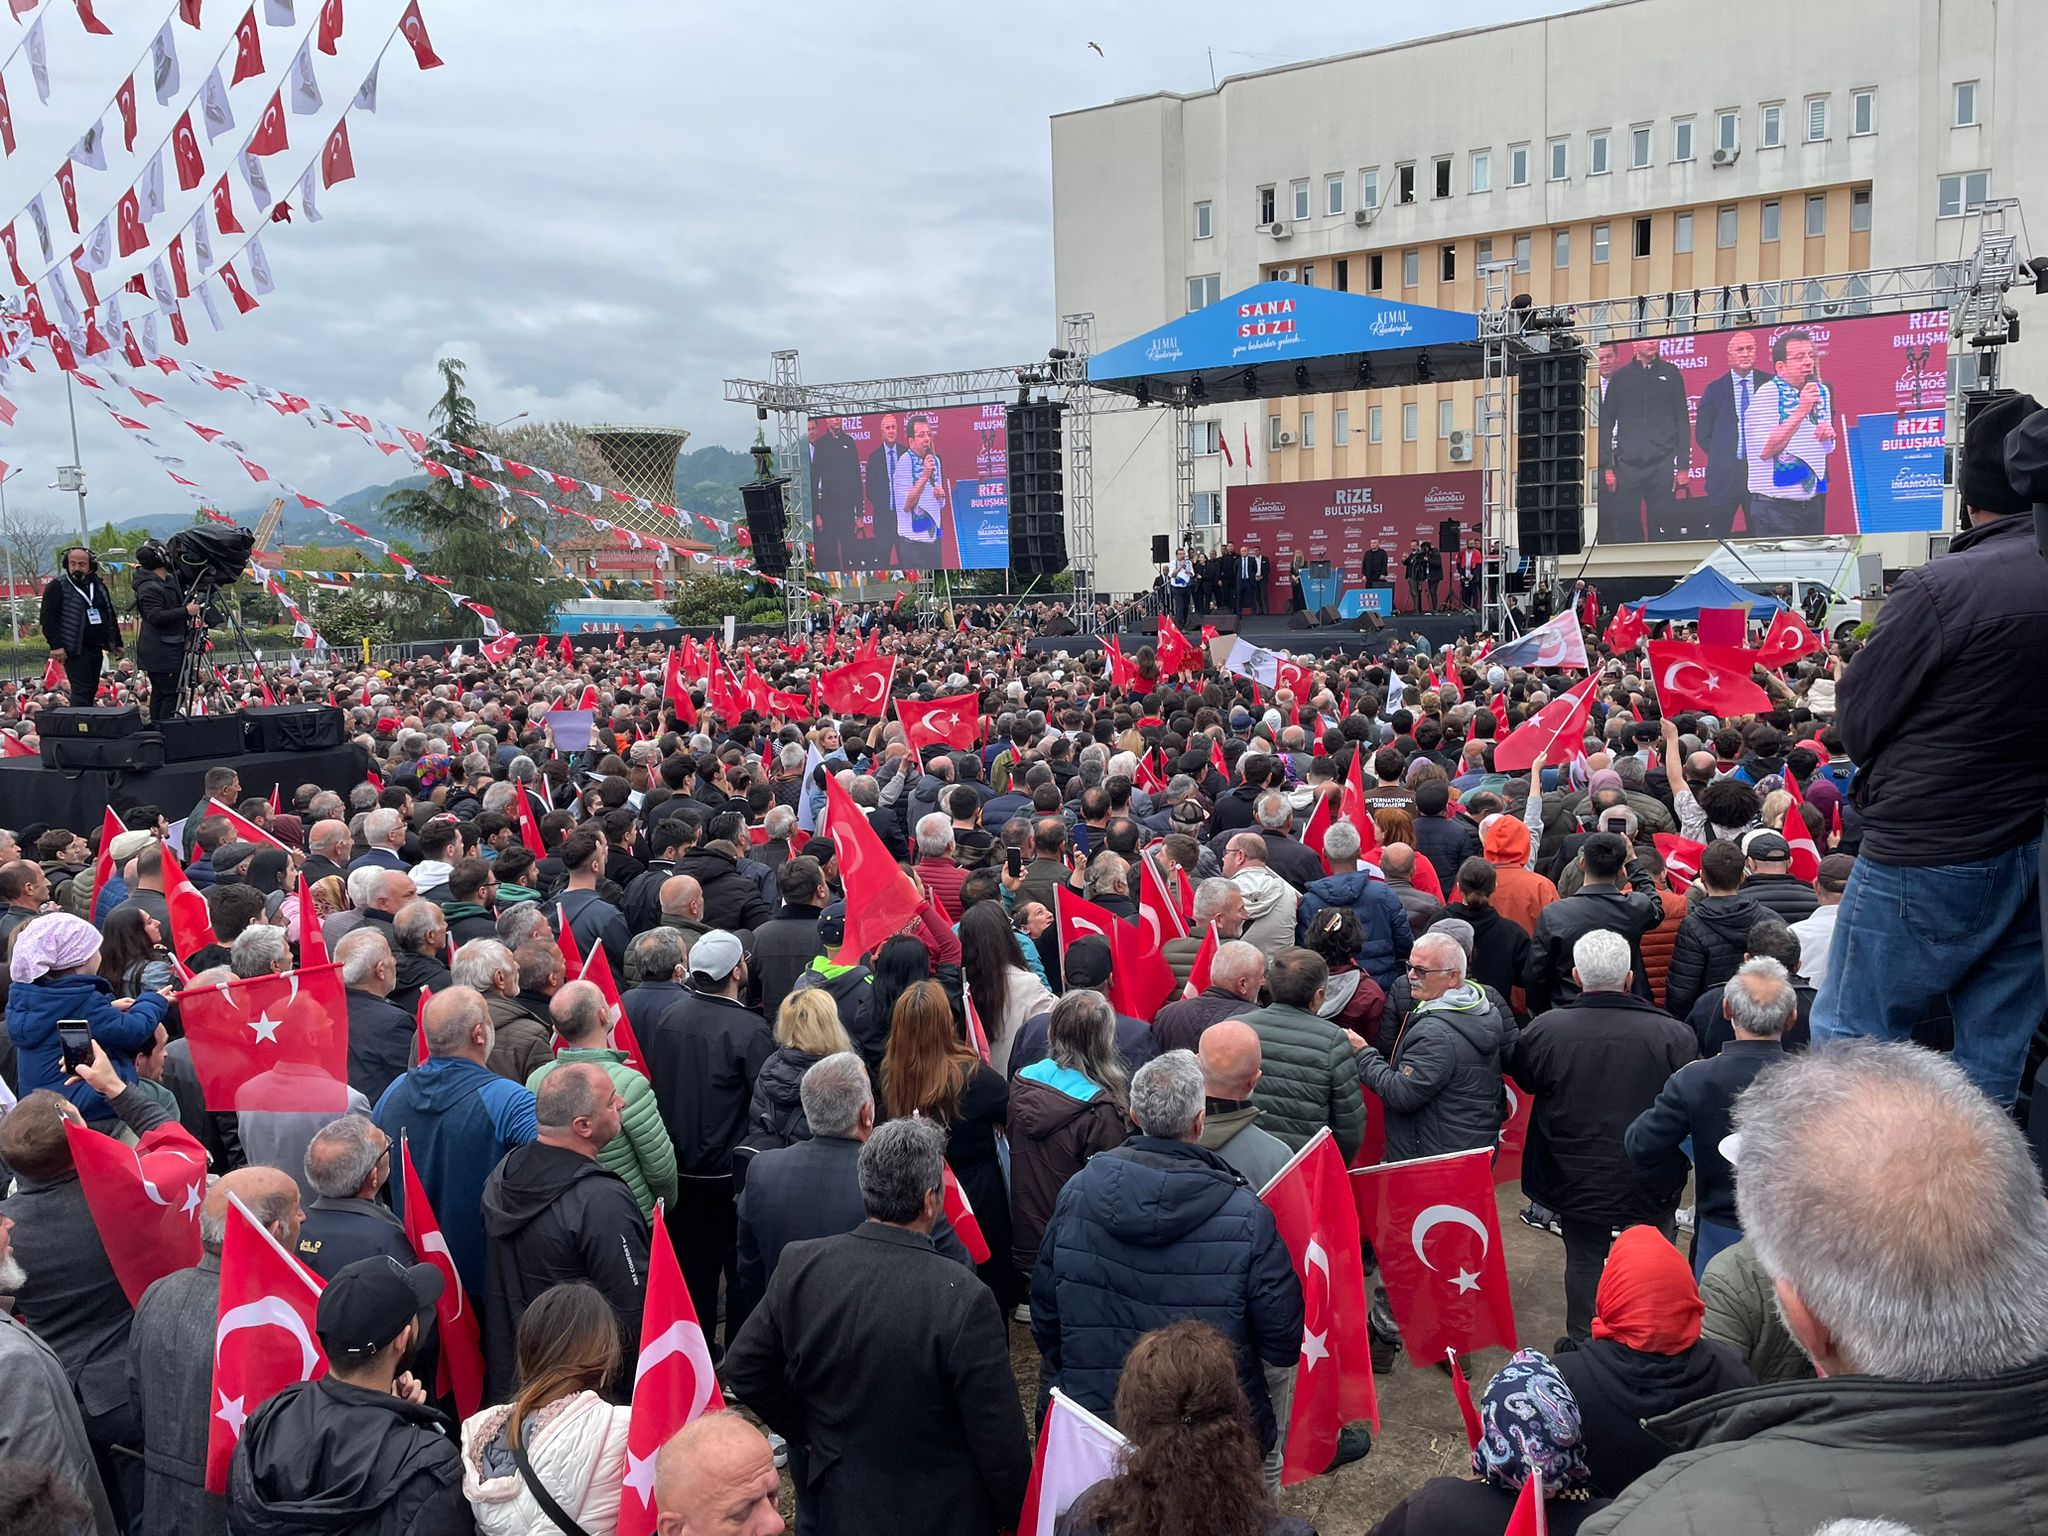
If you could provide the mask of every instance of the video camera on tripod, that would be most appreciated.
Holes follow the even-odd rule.
[[[172,535],[164,544],[173,578],[188,602],[197,601],[210,610],[220,588],[236,581],[247,567],[255,545],[255,535],[244,527],[194,526]],[[211,610],[206,616],[210,625],[221,622]]]

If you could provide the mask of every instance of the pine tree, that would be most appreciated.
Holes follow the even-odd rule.
[[[516,500],[504,509],[488,491],[434,476],[423,489],[396,491],[385,500],[383,511],[392,522],[422,535],[421,572],[447,579],[451,590],[494,609],[499,624],[515,632],[536,633],[546,628],[552,608],[577,590],[535,546],[524,530],[504,527],[505,516],[518,517]],[[437,435],[451,444],[478,446],[484,430],[465,388],[464,366],[458,358],[438,361],[446,386],[431,415]],[[404,625],[406,632],[426,637],[472,637],[481,634],[481,619],[439,593],[408,584],[402,594],[416,609]],[[425,456],[434,463],[468,472],[477,464],[465,454],[435,448]]]

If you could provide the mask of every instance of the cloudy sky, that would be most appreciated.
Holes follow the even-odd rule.
[[[377,115],[348,114],[357,179],[319,194],[322,222],[267,227],[264,243],[277,288],[246,317],[225,305],[221,333],[189,302],[190,357],[257,381],[420,427],[437,390],[436,357],[462,356],[483,415],[679,424],[699,443],[751,441],[753,414],[721,400],[725,376],[765,376],[771,349],[796,345],[814,382],[1002,362],[1040,354],[1053,340],[1048,115],[1161,88],[1201,89],[1216,75],[1559,8],[1538,0],[1404,0],[1249,9],[1238,4],[968,6],[917,0],[887,8],[657,0],[421,0],[441,69],[422,74],[402,43],[383,56]],[[0,168],[0,218],[43,191],[59,240],[69,236],[49,174],[148,46],[173,0],[93,0],[114,36],[85,37],[69,0],[43,0],[53,95],[39,105],[24,53],[4,67],[19,148]],[[247,443],[253,457],[315,494],[336,495],[397,472],[355,435],[315,429],[174,378],[158,386],[170,405]],[[338,55],[313,55],[325,107],[288,120],[291,148],[267,161],[274,193],[298,177],[390,37],[404,0],[348,0]],[[47,369],[4,386],[20,414],[0,436],[0,459],[24,469],[7,494],[70,518],[70,498],[44,490],[70,452],[63,389]],[[186,505],[155,463],[93,405],[78,415],[93,523]],[[149,234],[167,242],[250,131],[312,25],[320,0],[296,0],[297,26],[261,28],[265,72],[231,91],[238,127],[208,149],[206,186],[171,197]],[[203,29],[174,26],[183,80],[171,107],[158,107],[144,71],[137,151],[157,144],[231,40],[249,0],[203,0]],[[159,408],[151,424],[224,507],[257,507],[265,497],[227,453],[206,446]],[[88,232],[138,172],[109,113],[110,167],[77,173],[81,221]],[[30,276],[43,270],[25,217],[17,225]],[[0,52],[19,41],[16,25],[0,19]],[[248,189],[229,172],[245,224]]]

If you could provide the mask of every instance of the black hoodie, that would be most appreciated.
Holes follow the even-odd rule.
[[[1680,1018],[1686,1018],[1694,1002],[1704,993],[1730,980],[1747,954],[1747,935],[1752,924],[1769,913],[1752,895],[1744,892],[1732,895],[1698,894],[1692,897],[1675,936],[1666,985],[1665,1002],[1668,1011]]]
[[[250,1415],[230,1466],[228,1531],[239,1536],[472,1536],[474,1521],[463,1494],[461,1454],[441,1413],[389,1394],[348,1385],[331,1377],[286,1387]]]
[[[483,1342],[490,1402],[508,1401],[516,1380],[516,1327],[526,1307],[551,1285],[587,1280],[610,1301],[619,1322],[627,1370],[636,1357],[649,1251],[649,1225],[628,1185],[593,1158],[571,1149],[537,1141],[513,1149],[490,1175],[482,1194],[481,1209],[488,1246],[487,1305],[484,1314]]]
[[[1702,1337],[1678,1355],[1659,1355],[1631,1348],[1614,1339],[1593,1339],[1556,1357],[1556,1367],[1579,1404],[1585,1452],[1596,1495],[1615,1496],[1675,1450],[1643,1427],[1643,1422],[1713,1395],[1755,1385],[1755,1379],[1747,1364],[1728,1346]]]

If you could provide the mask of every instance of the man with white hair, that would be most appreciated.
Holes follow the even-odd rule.
[[[398,809],[381,807],[370,812],[365,819],[363,829],[366,851],[349,866],[350,873],[367,868],[404,871],[407,867],[400,853],[406,838],[405,818]]]
[[[1165,1005],[1153,1020],[1152,1029],[1161,1050],[1196,1049],[1207,1030],[1221,1020],[1237,1017],[1258,1006],[1265,980],[1266,960],[1260,949],[1239,939],[1220,943],[1211,960],[1208,986],[1201,994]],[[1213,882],[1234,891],[1228,882]]]
[[[913,872],[948,924],[957,923],[961,918],[960,887],[967,873],[953,861],[955,841],[952,818],[943,812],[935,811],[920,818],[915,825],[916,861]]]
[[[388,1001],[396,983],[396,962],[385,936],[376,930],[358,929],[346,935],[331,956],[340,967],[348,1013],[348,1075],[351,1086],[359,1090],[374,1104],[388,1085],[408,1069],[415,1032],[414,1017]]]
[[[392,1175],[393,1150],[386,1135],[365,1115],[350,1113],[332,1121],[316,1134],[307,1148],[305,1177],[315,1196],[305,1208],[296,1250],[301,1260],[324,1280],[332,1279],[346,1265],[362,1258],[387,1255],[409,1266],[416,1258],[400,1220],[377,1195]]]
[[[1784,1062],[1743,1093],[1734,1121],[1744,1149],[1736,1191],[1742,1227],[1774,1285],[1776,1306],[1821,1379],[1720,1394],[1649,1421],[1651,1430],[1678,1450],[1580,1528],[1598,1536],[1812,1529],[1838,1517],[1893,1520],[1928,1536],[2020,1529],[2039,1500],[2048,1428],[2048,1213],[2038,1173],[2018,1128],[1951,1060],[1910,1046],[1842,1042]]]
[[[1507,1060],[1509,1075],[1536,1098],[1523,1159],[1522,1187],[1531,1200],[1559,1214],[1566,1252],[1565,1279],[1567,1336],[1578,1343],[1590,1336],[1599,1281],[1613,1237],[1623,1227],[1647,1223],[1673,1234],[1673,1213],[1684,1186],[1684,1172],[1644,1174],[1629,1157],[1624,1139],[1630,1125],[1656,1101],[1672,1074],[1698,1055],[1693,1031],[1632,993],[1631,942],[1620,933],[1597,928],[1580,936],[1573,948],[1572,1000],[1537,1017],[1521,1031]]]
[[[391,941],[396,911],[416,896],[416,890],[408,873],[372,865],[352,870],[347,879],[347,889],[353,909],[330,914],[322,923],[323,937],[331,954],[346,933],[363,926],[373,926]]]
[[[1191,937],[1166,940],[1163,952],[1177,984],[1185,985],[1191,974],[1194,960],[1202,945],[1204,931],[1213,926],[1219,943],[1240,938],[1246,920],[1243,894],[1232,880],[1218,877],[1204,880],[1196,887],[1193,908]]]
[[[1514,1037],[1513,1025],[1478,984],[1468,980],[1466,953],[1454,937],[1431,931],[1415,941],[1405,970],[1416,1005],[1386,1057],[1369,1044],[1358,1052],[1359,1074],[1385,1105],[1386,1161],[1395,1162],[1494,1146],[1506,1109],[1501,1063]]]

